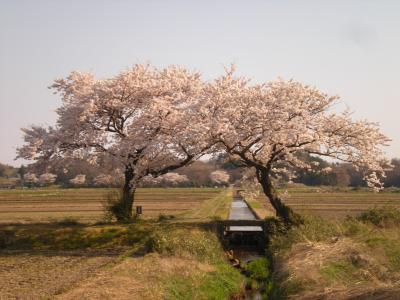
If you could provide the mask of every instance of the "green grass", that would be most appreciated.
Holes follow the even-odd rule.
[[[248,201],[249,205],[254,209],[258,209],[262,208],[262,206],[259,202],[253,201]]]
[[[166,255],[185,257],[194,257],[201,262],[205,261],[210,263],[221,260],[221,248],[217,236],[210,231],[190,229],[191,227],[171,225],[169,226],[155,228],[152,233],[147,242],[147,248],[151,251],[160,253]]]
[[[225,263],[222,261],[219,263],[214,265],[215,269],[214,271],[198,276],[186,275],[188,276],[178,275],[172,277],[167,280],[167,299],[176,300],[180,299],[183,300],[189,299],[208,300],[212,300],[229,299],[230,296],[240,293],[243,281],[243,277],[241,276],[240,272]]]
[[[191,210],[181,215],[181,217],[190,219],[194,219],[198,218],[203,219],[211,219],[215,220],[222,219],[227,219],[228,217],[231,202],[232,202],[232,189],[225,189],[216,196],[208,199],[202,203],[200,207]]]
[[[400,210],[395,209],[395,208],[388,207],[382,208],[383,207],[379,208],[373,209],[362,213],[358,218],[360,220],[364,222],[365,223],[371,223],[376,226],[381,227],[387,227],[393,225],[400,225]]]
[[[270,264],[267,258],[261,258],[255,260],[251,262],[246,266],[246,270],[249,274],[249,278],[259,281],[266,281],[268,280],[270,276],[270,271],[269,273],[270,268]]]
[[[170,224],[169,226],[156,228],[148,240],[146,246],[149,251],[159,253],[164,256],[171,257],[178,257],[196,261],[211,266],[212,270],[205,272],[189,272],[185,274],[176,274],[165,279],[167,299],[228,299],[230,295],[237,294],[241,291],[244,279],[240,272],[229,265],[226,260],[220,243],[215,232],[208,230],[200,230],[196,228]]]
[[[327,280],[328,284],[334,284],[339,283],[347,286],[351,286],[355,284],[368,283],[367,280],[360,271],[360,268],[355,265],[351,262],[347,260],[337,260],[339,261],[332,262],[322,267],[320,271],[321,275]]]

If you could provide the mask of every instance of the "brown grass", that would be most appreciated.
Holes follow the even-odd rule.
[[[100,272],[94,277],[85,280],[75,288],[55,298],[58,299],[122,299],[147,299],[152,300],[165,299],[165,278],[179,274],[185,276],[194,276],[195,274],[211,272],[214,268],[210,265],[206,263],[202,263],[187,259],[172,257],[162,257],[158,254],[151,254],[141,258],[129,257],[121,263],[111,268],[105,269]]]
[[[1,252],[0,257],[0,299],[40,299],[49,298],[66,290],[83,279],[93,275],[100,269],[115,259],[115,257],[101,254],[95,256],[79,255],[83,253],[73,252],[68,253],[50,252],[43,253],[33,252],[17,253],[9,252],[7,253]]]
[[[304,224],[297,228],[293,228],[284,234],[279,234],[272,239],[271,251],[274,255],[274,275],[275,281],[280,287],[280,293],[286,294],[290,299],[398,299],[392,297],[396,293],[400,293],[400,239],[398,219],[397,214],[392,214],[392,222],[380,223],[376,225],[366,218],[362,219],[330,220],[314,217],[307,217]],[[381,216],[390,216],[381,210]]]

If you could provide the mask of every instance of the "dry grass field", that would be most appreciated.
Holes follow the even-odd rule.
[[[104,206],[107,200],[109,194],[117,191],[116,189],[94,188],[70,189],[45,188],[41,189],[30,189],[0,190],[0,223],[7,223],[20,222],[24,223],[37,222],[59,221],[66,219],[72,219],[81,222],[93,222],[100,221],[104,216]],[[175,215],[193,209],[200,207],[205,200],[215,197],[222,189],[206,188],[153,188],[149,189],[143,188],[137,190],[135,205],[139,205],[143,206],[143,217],[157,217],[161,214],[168,215]]]

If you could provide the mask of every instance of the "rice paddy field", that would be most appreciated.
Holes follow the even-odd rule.
[[[118,191],[114,189],[100,188],[65,189],[57,188],[44,188],[42,189],[28,189],[0,190],[0,223],[11,223],[16,222],[23,223],[57,221],[71,219],[81,222],[88,222],[88,223],[100,221],[104,216],[104,207],[110,194]],[[175,215],[201,206],[204,201],[212,198],[219,194],[222,190],[213,188],[143,188],[137,190],[134,206],[139,205],[143,207],[143,217],[157,217],[161,214],[166,215]]]
[[[389,189],[376,193],[366,189],[337,188],[325,187],[313,188],[315,187],[295,187],[279,191],[285,203],[291,207],[296,211],[303,214],[313,215],[330,218],[343,218],[348,215],[353,216],[372,208],[379,207],[395,207],[400,208],[400,189],[393,190]],[[259,209],[262,208],[266,211],[272,211],[272,208],[263,194],[260,194],[254,201],[256,202],[255,206]]]
[[[104,206],[110,193],[115,193],[117,189],[97,188],[65,189],[58,188],[0,190],[0,223],[24,223],[58,221],[68,219],[90,223],[101,221],[104,216]],[[366,189],[355,190],[350,188],[308,187],[291,187],[280,192],[284,201],[298,212],[325,217],[337,217],[341,218],[347,215],[354,215],[371,208],[383,206],[400,207],[400,190],[385,190],[379,193],[374,193]],[[223,190],[212,188],[141,188],[136,192],[135,205],[143,206],[143,218],[156,218],[160,215],[178,215],[190,211],[194,211],[201,206],[204,201],[215,197]],[[264,195],[260,194],[251,204],[262,216],[270,215],[273,211]]]

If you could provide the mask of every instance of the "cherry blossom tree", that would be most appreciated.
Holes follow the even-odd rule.
[[[162,181],[162,175],[157,177],[154,177],[150,175],[147,175],[149,176],[145,176],[142,180],[142,182],[144,185],[151,186],[155,186],[159,185]]]
[[[101,186],[109,186],[113,185],[113,179],[111,175],[104,174],[100,174],[94,178],[93,181],[94,185]]]
[[[304,153],[327,157],[340,161],[351,163],[364,172],[368,184],[375,189],[380,189],[382,185],[379,179],[384,175],[383,165],[386,161],[381,146],[387,145],[388,138],[380,132],[377,124],[365,120],[353,121],[348,110],[341,113],[332,111],[332,106],[338,102],[338,97],[325,94],[317,89],[292,80],[286,81],[281,79],[261,84],[251,84],[248,78],[234,76],[234,68],[207,86],[205,98],[210,100],[202,112],[210,117],[208,127],[210,136],[233,158],[240,161],[246,166],[254,170],[258,182],[277,214],[289,225],[302,221],[282,200],[274,187],[274,178],[284,175],[288,178],[295,176],[295,169],[311,169],[313,165],[298,158]]]
[[[24,174],[23,178],[24,182],[30,185],[31,186],[37,183],[38,182],[38,178],[37,178],[36,174],[28,172],[29,173]]]
[[[162,180],[167,183],[172,185],[176,185],[188,182],[189,181],[187,176],[186,175],[182,175],[174,172],[170,172],[163,175],[162,176]]]
[[[85,184],[86,180],[86,175],[84,174],[79,174],[77,175],[73,178],[69,180],[70,183],[75,186],[81,186]]]
[[[36,126],[24,129],[26,143],[18,151],[18,157],[51,162],[52,159],[72,157],[84,159],[94,164],[101,158],[103,165],[107,158],[118,161],[124,173],[123,198],[111,208],[119,221],[131,220],[135,189],[146,175],[158,176],[183,166],[202,155],[210,146],[204,136],[204,131],[202,127],[204,115],[198,114],[198,107],[204,85],[198,74],[176,66],[159,69],[146,65],[136,65],[131,68],[109,79],[95,79],[93,75],[74,72],[64,79],[58,79],[51,87],[62,97],[62,105],[57,110],[58,118],[55,126],[47,128]]]
[[[42,185],[49,185],[55,182],[57,175],[50,173],[44,173],[39,176],[39,183]]]
[[[222,170],[215,170],[217,171],[213,171],[210,175],[210,179],[217,184],[228,184],[229,182],[230,176],[226,171]]]

